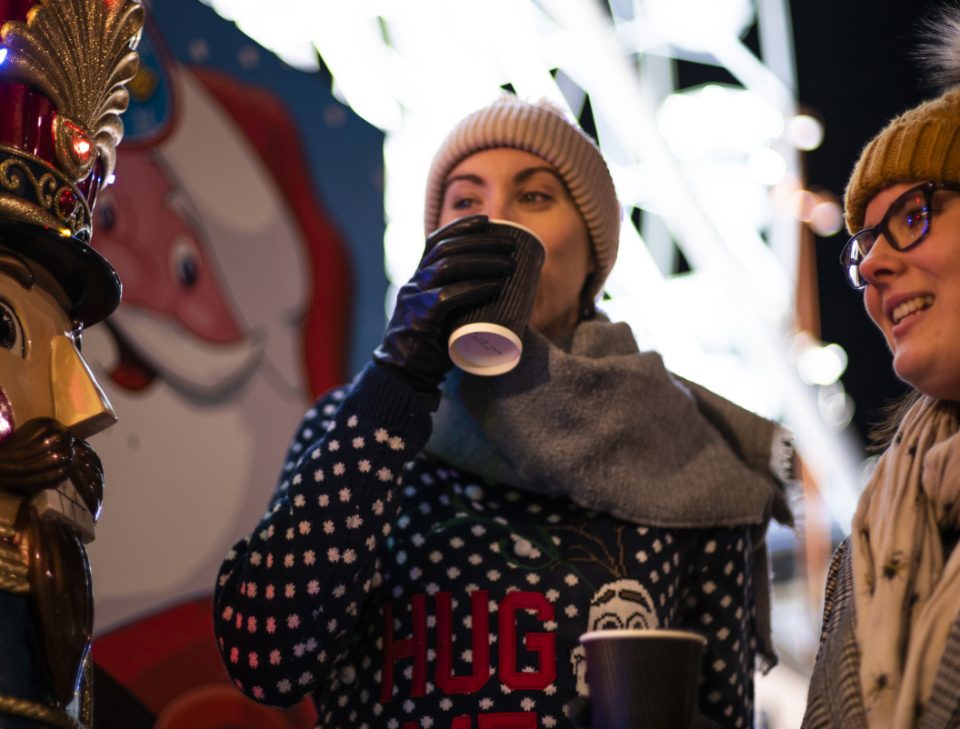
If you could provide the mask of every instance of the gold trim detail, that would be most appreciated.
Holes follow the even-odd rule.
[[[78,235],[83,238],[89,238],[91,231],[91,213],[85,197],[56,169],[20,150],[0,144],[0,217],[19,220],[62,232],[69,228],[68,235]],[[65,206],[63,200],[68,200],[69,204]]]
[[[129,94],[124,85],[136,75],[138,64],[137,48],[144,21],[144,10],[139,0],[42,0],[27,13],[26,22],[8,21],[0,29],[0,39],[9,49],[8,57],[0,68],[0,78],[26,83],[44,93],[56,107],[58,114],[54,124],[55,146],[59,165],[68,179],[78,183],[88,176],[96,160],[95,147],[103,163],[105,180],[112,173],[116,159],[116,146],[122,138],[123,128],[120,115],[128,106]]]
[[[25,579],[21,579],[14,575],[9,575],[4,572],[5,566],[0,565],[0,591],[2,591],[17,595],[28,595],[30,592],[29,582]]]
[[[93,728],[94,677],[94,670],[91,652],[88,652],[84,661],[83,674],[83,678],[81,687],[80,710],[80,720],[84,727]]]
[[[32,185],[37,201],[45,208],[52,208],[55,193],[58,187],[57,181],[52,173],[46,172],[38,178],[29,167],[19,158],[10,158],[0,163],[0,185],[8,191],[16,191],[24,181],[24,177]]]
[[[25,595],[30,593],[29,570],[23,551],[15,545],[15,541],[19,536],[15,530],[0,526],[0,569],[0,590],[19,595]]]
[[[23,718],[44,722],[60,729],[85,729],[82,724],[61,709],[34,702],[7,696],[0,695],[0,712]]]

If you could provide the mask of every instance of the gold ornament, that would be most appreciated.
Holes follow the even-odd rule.
[[[22,82],[44,93],[58,110],[54,131],[57,160],[64,175],[75,183],[87,178],[99,154],[106,179],[113,172],[117,147],[124,129],[119,115],[128,107],[129,94],[124,85],[136,75],[138,58],[135,48],[139,40],[144,20],[144,8],[138,0],[43,0],[28,11],[26,22],[8,21],[0,29],[0,38],[8,50],[8,56],[0,68],[0,79]]]

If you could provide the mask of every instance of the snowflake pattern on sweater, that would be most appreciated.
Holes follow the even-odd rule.
[[[221,569],[215,596],[215,627],[223,659],[237,686],[256,701],[288,706],[311,693],[323,728],[549,729],[570,726],[567,702],[585,691],[585,659],[577,638],[588,630],[641,627],[695,630],[707,638],[699,702],[702,713],[727,728],[752,727],[754,640],[751,581],[753,550],[748,527],[678,530],[638,526],[552,498],[507,487],[487,485],[420,452],[431,428],[428,406],[383,368],[371,364],[350,388],[334,390],[308,411],[294,439],[277,491],[254,534],[233,547]]]

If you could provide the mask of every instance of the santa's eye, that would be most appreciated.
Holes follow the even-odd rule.
[[[170,258],[171,271],[174,278],[182,287],[189,289],[196,285],[200,274],[200,263],[198,253],[191,244],[181,239],[176,242],[171,251]]]
[[[98,201],[95,214],[97,231],[109,231],[113,229],[117,222],[117,211],[114,201],[108,197],[104,197]]]
[[[0,348],[9,350],[21,357],[25,356],[25,340],[21,323],[14,309],[0,298]]]

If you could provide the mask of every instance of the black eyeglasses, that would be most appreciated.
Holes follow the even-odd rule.
[[[923,183],[906,191],[891,204],[880,223],[875,226],[861,230],[848,240],[842,252],[840,260],[847,280],[854,289],[863,289],[867,283],[860,272],[860,264],[872,249],[881,233],[892,248],[901,252],[910,250],[920,244],[929,233],[934,210],[933,203],[934,193],[940,190],[960,191],[959,186],[937,183]]]

